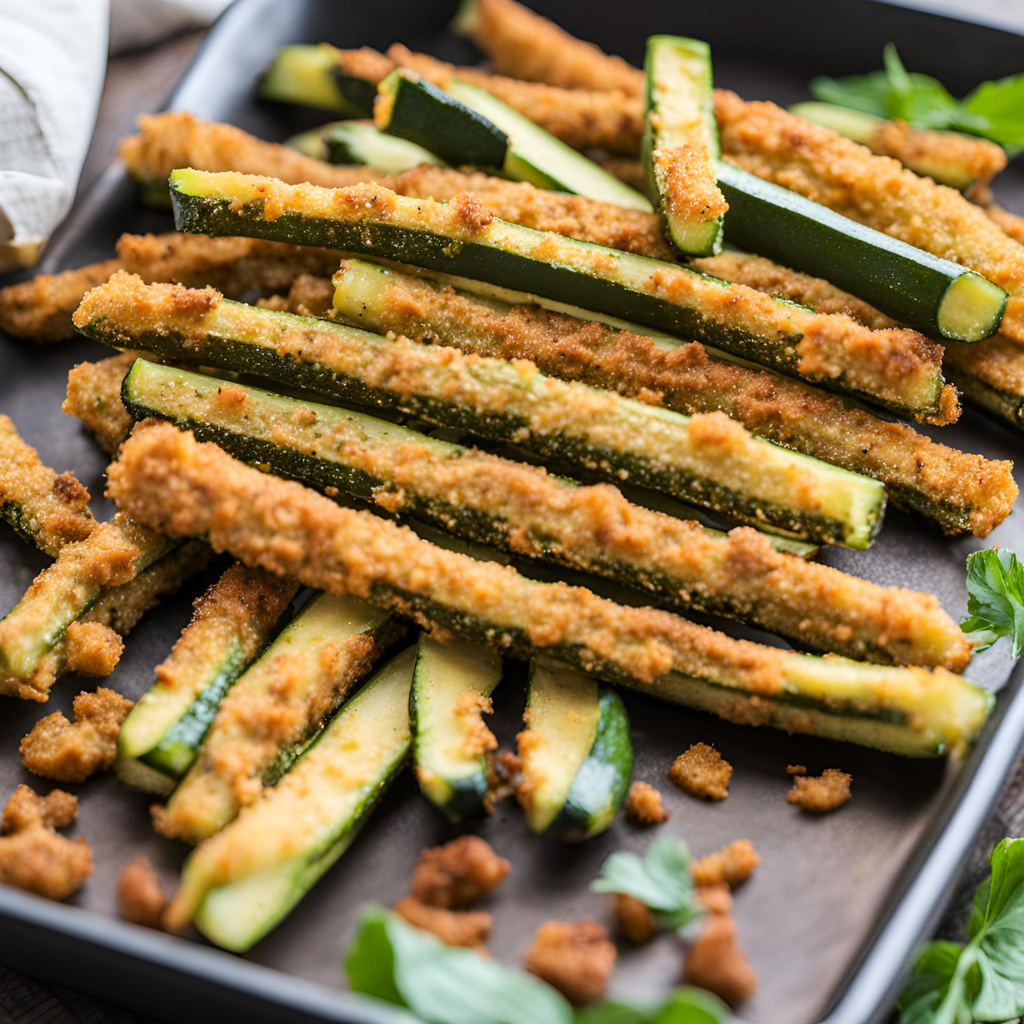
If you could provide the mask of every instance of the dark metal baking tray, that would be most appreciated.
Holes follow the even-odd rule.
[[[901,964],[937,920],[960,863],[989,811],[1024,737],[1022,678],[1002,646],[977,658],[968,675],[1000,694],[995,713],[974,753],[961,765],[909,761],[824,741],[738,727],[627,693],[636,750],[636,777],[662,784],[671,758],[697,739],[716,744],[735,766],[731,797],[722,804],[701,805],[663,784],[672,819],[662,830],[685,837],[698,855],[742,836],[754,841],[764,864],[735,898],[741,937],[762,984],[741,1015],[756,1024],[865,1024],[883,1017],[898,987]],[[114,888],[121,865],[144,852],[172,884],[184,851],[152,833],[145,796],[124,791],[109,777],[82,786],[78,833],[90,837],[98,872],[67,906],[0,888],[0,963],[173,1020],[389,1021],[393,1013],[344,992],[340,957],[359,907],[369,899],[390,905],[403,893],[419,850],[453,834],[405,778],[390,793],[357,842],[283,925],[242,959],[195,942],[141,930],[116,920]],[[717,0],[712,4],[536,0],[534,4],[570,29],[638,62],[651,32],[677,32],[708,39],[714,47],[717,82],[752,98],[801,99],[811,74],[858,72],[879,66],[882,44],[894,39],[908,66],[941,76],[954,91],[1021,69],[1021,37],[865,0]],[[254,81],[281,42],[327,40],[343,45],[384,47],[396,39],[454,61],[475,61],[471,48],[445,31],[454,4],[413,0],[339,4],[331,0],[241,0],[215,26],[169,104],[279,140],[317,121],[316,113],[262,103],[255,98]],[[510,877],[488,907],[495,914],[494,955],[514,964],[536,926],[548,918],[610,917],[607,903],[585,887],[610,850],[644,847],[651,838],[622,824],[584,846],[557,849],[533,837],[508,801],[479,829],[513,864]],[[67,369],[82,359],[103,357],[105,349],[84,340],[40,349],[0,338],[0,406],[55,468],[76,470],[99,496],[105,460],[75,421],[59,412]],[[892,509],[878,544],[868,553],[829,550],[824,560],[877,581],[933,591],[954,616],[965,611],[964,557],[984,544],[971,539],[945,539],[919,520]],[[169,230],[168,216],[140,208],[122,171],[115,165],[74,212],[46,254],[45,270],[107,257],[120,231]],[[132,697],[140,696],[186,620],[194,587],[141,624],[109,683]],[[852,771],[855,798],[834,815],[814,820],[786,804],[788,762]],[[621,955],[615,991],[654,998],[678,979],[681,949],[667,936],[650,947]],[[78,685],[68,678],[47,707],[7,700],[0,725],[0,794],[32,779],[19,764],[17,741],[43,713],[68,708]],[[1015,458],[1021,437],[972,411],[941,440],[995,458]],[[0,606],[10,607],[45,561],[4,532],[0,536]],[[511,683],[498,692],[498,729],[507,740],[514,733],[523,697]],[[1024,211],[1024,173],[1013,167],[998,183],[1000,200]],[[1024,549],[1019,511],[985,542]]]

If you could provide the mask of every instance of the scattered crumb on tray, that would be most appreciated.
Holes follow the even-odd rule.
[[[73,894],[93,872],[94,866],[88,841],[83,837],[71,841],[54,830],[66,827],[73,822],[77,812],[77,797],[60,790],[54,790],[42,799],[27,785],[19,785],[4,808],[0,829],[0,882],[53,899],[63,899]]]
[[[760,859],[749,840],[738,840],[718,850],[701,858],[692,864],[691,871],[695,884],[699,886],[711,886],[722,882],[731,887],[739,884],[746,880],[760,863]]]
[[[650,940],[658,932],[658,924],[650,908],[641,901],[630,895],[620,893],[615,895],[615,912],[619,930],[630,942],[641,944]]]
[[[411,888],[411,896],[429,906],[451,908],[467,906],[489,894],[502,882],[509,870],[509,862],[498,856],[486,841],[477,836],[465,835],[441,846],[424,850],[415,868]]]
[[[73,724],[60,712],[56,712],[40,720],[22,740],[19,748],[25,768],[37,775],[62,782],[83,782],[94,773],[108,769],[114,760],[121,725],[134,703],[112,689],[100,687],[95,693],[83,692],[74,699],[73,705],[75,720]]]
[[[617,951],[605,928],[595,921],[587,919],[578,923],[551,921],[541,925],[524,955],[524,965],[526,970],[552,985],[575,1004],[585,1004],[595,1001],[603,995],[616,961]]]
[[[724,800],[728,795],[728,787],[733,771],[732,765],[723,759],[720,753],[712,746],[702,743],[696,743],[673,761],[669,774],[672,781],[683,790],[693,796],[714,800]]]
[[[627,818],[636,825],[650,825],[662,823],[670,818],[670,813],[663,807],[661,793],[654,787],[644,781],[634,781],[630,787],[627,798],[625,808]]]
[[[699,885],[696,890],[696,899],[707,912],[713,914],[730,914],[732,907],[732,899],[729,886],[723,882],[707,885]]]
[[[404,897],[394,906],[394,911],[415,927],[431,932],[448,945],[466,947],[482,951],[491,931],[492,923],[491,915],[482,911],[456,911],[441,907],[429,906],[412,897]]]
[[[787,801],[792,804],[799,805],[803,810],[816,813],[824,813],[837,809],[851,799],[852,776],[837,769],[826,769],[820,777],[802,776],[794,776],[793,787],[787,794]]]
[[[683,975],[687,982],[709,990],[733,1007],[749,998],[757,988],[757,977],[739,944],[736,924],[729,914],[709,913],[705,919],[699,933],[684,958]]]
[[[147,858],[141,857],[125,865],[120,875],[117,888],[117,897],[122,918],[126,921],[156,929],[160,928],[162,915],[168,902],[159,879]]]
[[[805,776],[807,773],[807,768],[802,765],[788,765],[786,769],[787,773],[792,776]]]

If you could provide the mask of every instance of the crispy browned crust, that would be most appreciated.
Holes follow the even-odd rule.
[[[760,863],[760,859],[749,840],[738,840],[698,860],[691,865],[691,871],[694,882],[698,887],[709,887],[724,884],[732,887],[746,881]]]
[[[979,381],[983,384],[1019,397],[1020,404],[1024,406],[1024,346],[1001,335],[996,335],[975,344],[947,343],[945,348],[944,367],[951,378],[956,381],[965,393],[970,395],[972,390],[971,379]]]
[[[105,677],[112,673],[119,661],[124,649],[123,637],[109,626],[96,621],[74,621],[68,627],[65,634],[65,670],[89,677]]]
[[[40,461],[37,451],[23,440],[9,417],[0,414],[0,507],[9,504],[15,506],[23,528],[43,552],[55,557],[66,544],[82,540],[89,536],[97,526],[89,508],[90,494],[72,472],[58,474]]]
[[[670,768],[669,777],[678,786],[690,795],[716,801],[725,799],[728,795],[728,787],[733,771],[732,765],[723,758],[715,748],[703,743],[698,743],[690,746],[687,751],[677,757]]]
[[[481,911],[456,911],[434,906],[429,906],[412,897],[404,897],[395,904],[394,911],[413,926],[431,932],[447,945],[470,948],[482,952],[491,932],[492,922],[491,914]]]
[[[652,939],[658,930],[658,924],[650,908],[641,901],[627,894],[619,893],[615,895],[615,911],[618,930],[626,939],[635,944],[642,944]]]
[[[644,128],[644,113],[641,98],[616,90],[569,89],[485,72],[473,67],[457,67],[421,53],[415,53],[401,44],[394,44],[387,50],[387,58],[396,66],[411,69],[435,84],[443,86],[454,77],[479,87],[507,104],[560,140],[577,149],[597,148],[614,153],[633,154],[638,153]]]
[[[95,363],[85,362],[77,365],[69,372],[66,397],[61,410],[78,418],[87,427],[104,450],[113,454],[129,434],[133,420],[121,401],[120,389],[123,379],[137,356],[135,352],[124,352]]]
[[[1016,242],[1024,244],[1024,218],[1005,209],[994,203],[984,207],[986,213],[1001,230]]]
[[[954,132],[914,128],[902,121],[888,120],[879,125],[867,143],[872,152],[894,158],[920,174],[926,174],[929,166],[941,163],[956,163],[962,165],[972,183],[985,185],[1007,165],[1007,155],[1001,146],[987,140]]]
[[[734,1008],[753,994],[758,984],[757,977],[739,944],[737,927],[729,914],[709,913],[701,930],[684,958],[683,972],[685,981],[713,992]]]
[[[495,647],[508,644],[506,629],[523,630],[537,648],[571,644],[585,659],[612,666],[640,686],[674,669],[691,675],[725,663],[739,684],[753,693],[777,694],[782,684],[784,651],[730,638],[657,609],[619,606],[579,587],[528,580],[511,568],[439,548],[404,528],[365,512],[347,509],[299,484],[269,476],[238,462],[213,444],[204,444],[166,424],[145,424],[122,447],[119,460],[109,469],[109,493],[122,508],[173,536],[207,536],[215,549],[231,551],[237,558],[334,593],[354,595],[412,614],[425,629],[439,626],[409,601],[423,597],[493,624]]]
[[[597,90],[619,90],[631,96],[642,97],[644,92],[644,74],[617,56],[609,56],[596,46],[576,38],[554,23],[512,0],[477,0],[470,21],[464,27],[466,34],[487,54],[497,72],[513,77],[571,88],[585,88]]]
[[[490,894],[501,884],[509,870],[509,862],[498,855],[488,843],[478,836],[464,835],[441,846],[424,850],[414,870],[410,891],[413,898],[426,905],[451,909],[465,907]]]
[[[599,999],[603,994],[615,965],[617,951],[605,928],[595,921],[587,919],[576,923],[551,921],[541,925],[524,954],[523,962],[526,970],[552,985],[575,1004],[586,1004]]]
[[[873,329],[886,329],[896,327],[898,323],[862,300],[840,289],[823,279],[790,269],[759,255],[730,251],[714,256],[692,260],[690,265],[717,278],[738,283],[809,306],[819,312],[844,314]]]
[[[53,899],[62,900],[73,894],[94,871],[91,851],[85,836],[71,842],[53,829],[66,827],[73,822],[77,811],[77,797],[56,789],[42,799],[27,786],[20,784],[4,808],[0,840],[0,882]]]
[[[167,898],[157,875],[146,857],[140,857],[124,866],[118,879],[117,896],[122,919],[132,923],[156,929],[160,928],[162,914],[167,904]]]
[[[122,139],[117,150],[133,178],[143,181],[165,180],[175,168],[186,166],[207,170],[240,170],[244,168],[262,168],[267,174],[270,167],[274,167],[273,175],[293,183],[309,182],[339,188],[365,179],[366,170],[335,166],[305,155],[287,146],[263,141],[231,125],[203,121],[184,111],[170,111],[159,114],[145,114],[139,117],[139,133]]]
[[[74,336],[71,315],[86,291],[108,279],[122,265],[118,259],[109,260],[56,274],[38,275],[30,280],[0,289],[0,330],[14,337],[40,342],[53,342],[67,340]]]
[[[800,806],[803,810],[814,813],[824,813],[837,809],[850,800],[852,776],[839,770],[830,768],[825,770],[821,776],[793,775],[793,788],[787,794],[787,802]]]
[[[658,347],[651,339],[532,307],[518,306],[506,312],[407,276],[396,277],[388,292],[388,328],[416,339],[424,339],[424,320],[453,322],[443,340],[469,351],[510,359],[529,359],[552,376],[583,381],[689,414],[719,409],[754,432],[790,448],[883,481],[898,504],[902,488],[913,487],[929,498],[969,512],[971,531],[983,538],[1009,514],[1018,493],[1010,462],[991,461],[937,443],[903,423],[883,420],[832,395],[774,373],[709,358],[702,345],[694,343],[669,351]]]
[[[668,211],[684,220],[712,221],[726,213],[729,207],[717,184],[713,166],[706,147],[702,145],[686,145],[664,149],[655,149],[652,154],[653,165]]]
[[[100,687],[95,693],[83,692],[75,698],[73,707],[75,720],[73,724],[59,711],[39,721],[22,740],[19,749],[24,766],[34,774],[57,781],[80,783],[96,772],[107,770],[114,761],[121,724],[134,703],[113,690]]]
[[[643,781],[637,780],[631,784],[626,800],[625,809],[626,816],[632,823],[643,826],[663,823],[669,819],[670,815],[669,811],[663,806],[661,793],[654,787]]]
[[[730,92],[718,90],[714,96],[723,154],[744,169],[797,192],[844,215],[943,258],[968,266],[1005,289],[1011,295],[1001,327],[1004,334],[1024,343],[1024,247],[1010,238],[980,209],[955,190],[914,174],[892,158],[880,156],[832,131],[795,116],[770,102],[749,103]]]

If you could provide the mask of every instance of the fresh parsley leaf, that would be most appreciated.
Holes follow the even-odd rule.
[[[901,998],[899,1024],[972,1024],[976,1021],[999,1022],[1015,1020],[1024,1014],[1024,839],[1005,839],[992,851],[991,874],[975,893],[968,927],[969,941],[966,946],[953,942],[934,942],[925,946],[916,957],[908,984]]]
[[[939,80],[921,73],[908,71],[900,59],[894,45],[889,42],[883,52],[883,70],[839,79],[816,77],[808,87],[816,99],[890,119],[900,119],[918,128],[960,131],[986,138],[1001,145],[1013,154],[1024,148],[1024,74],[982,83],[961,101],[952,96]]]
[[[701,989],[687,986],[675,990],[664,1003],[654,1005],[610,1000],[576,1011],[575,1024],[726,1024],[731,1019],[728,1008],[722,1001],[712,994]]]
[[[985,650],[1003,636],[1012,637],[1014,658],[1019,657],[1024,647],[1024,567],[1013,552],[1007,549],[988,549],[967,556],[968,616],[961,621],[961,626],[969,638],[977,643],[977,650]]]
[[[373,906],[364,911],[345,958],[345,969],[353,990],[408,1008],[418,1020],[431,1024],[572,1024],[573,1014],[569,1003],[554,989],[531,976],[510,970],[468,949],[447,946],[431,934],[413,927],[394,914]]]
[[[612,854],[604,863],[600,877],[590,884],[591,891],[629,895],[648,905],[661,927],[681,929],[702,913],[695,899],[695,890],[690,869],[690,854],[684,841],[662,835],[651,843],[644,858],[622,851]]]

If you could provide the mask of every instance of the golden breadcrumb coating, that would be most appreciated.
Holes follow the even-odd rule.
[[[117,886],[117,898],[122,918],[129,922],[155,929],[160,929],[162,916],[167,904],[167,899],[160,881],[148,859],[143,856],[129,863],[122,869]]]
[[[109,260],[54,274],[41,274],[29,280],[0,289],[0,330],[14,337],[40,342],[52,342],[66,340],[74,336],[71,320],[71,315],[86,291],[108,279],[115,272],[123,267],[118,259]]]
[[[85,362],[78,364],[69,372],[67,389],[62,411],[80,419],[93,435],[98,444],[107,452],[113,455],[130,432],[134,420],[121,401],[121,383],[138,354],[133,352],[124,352],[95,363]]]
[[[492,927],[492,915],[481,911],[457,911],[428,905],[408,895],[397,902],[393,908],[395,912],[415,927],[431,932],[447,945],[472,948],[482,953]]]
[[[644,93],[644,74],[619,57],[607,55],[595,45],[576,38],[554,23],[513,0],[478,0],[469,19],[461,22],[460,27],[488,56],[496,71],[514,77],[572,88],[588,88],[598,90],[619,90],[633,96],[642,97]]]
[[[709,887],[724,883],[730,887],[738,885],[748,879],[760,862],[760,858],[749,840],[737,840],[720,849],[697,860],[691,866],[691,871],[695,884],[699,887]]]
[[[638,780],[631,784],[627,796],[625,807],[626,816],[633,823],[639,825],[650,825],[663,823],[669,819],[670,815],[669,811],[663,807],[661,794],[656,788],[645,782]]]
[[[891,158],[872,154],[870,150],[832,131],[798,117],[769,102],[746,103],[735,94],[718,90],[714,96],[723,154],[749,172],[790,189],[870,227],[936,255],[971,268],[1005,289],[1010,296],[1001,327],[1003,333],[1024,343],[1024,247],[1011,239],[979,208],[954,189],[916,175]]]
[[[728,204],[718,186],[713,164],[704,145],[692,144],[653,150],[652,157],[655,175],[668,213],[685,220],[712,221],[728,212]]]
[[[793,787],[787,794],[787,802],[800,806],[803,810],[814,813],[825,813],[839,808],[851,799],[852,775],[832,768],[825,770],[821,776],[793,775]]]
[[[101,678],[110,675],[119,662],[124,649],[123,637],[112,628],[100,622],[77,620],[68,626],[64,638],[65,670],[89,677]]]
[[[652,939],[659,929],[658,923],[649,907],[641,901],[627,894],[619,893],[615,895],[615,912],[618,929],[626,939],[635,944],[642,944]]]
[[[758,983],[757,977],[738,941],[738,932],[734,921],[728,914],[710,913],[706,917],[697,937],[685,955],[683,967],[684,979],[689,983],[704,988],[717,995],[731,1006],[735,1007],[750,997],[756,990]]]
[[[509,870],[509,862],[497,854],[484,839],[476,836],[464,835],[441,846],[424,850],[414,870],[410,891],[413,898],[430,906],[449,908],[465,907],[490,894],[501,884]]]
[[[605,928],[595,921],[587,919],[576,923],[551,921],[541,925],[524,954],[523,962],[526,970],[550,984],[575,1004],[581,1005],[593,1002],[602,996],[615,965],[617,951]]]
[[[948,183],[961,189],[969,184],[984,185],[1007,166],[1007,152],[997,144],[981,138],[950,131],[937,131],[912,127],[901,120],[886,120],[877,126],[865,143],[873,153],[894,158],[919,175],[940,179],[941,169],[950,163],[963,167],[965,181]]]
[[[732,898],[729,885],[724,882],[718,882],[706,886],[697,885],[695,892],[695,897],[697,901],[704,910],[712,914],[730,914],[732,907]]]
[[[97,526],[89,507],[90,493],[72,472],[58,474],[40,461],[37,451],[23,440],[9,417],[0,414],[0,517],[8,522],[18,533],[45,553],[55,557],[66,544],[82,540],[89,536]]]
[[[62,782],[82,782],[95,773],[107,770],[116,758],[118,736],[121,725],[134,703],[113,690],[100,687],[95,693],[83,692],[73,701],[75,722],[71,723],[60,711],[41,719],[22,740],[19,749],[24,766],[36,775]]]
[[[669,777],[678,786],[690,795],[712,800],[724,800],[728,795],[728,787],[733,771],[732,765],[723,759],[720,753],[713,747],[703,743],[695,743],[685,752],[677,757],[670,768]]]
[[[19,785],[4,808],[0,832],[0,882],[53,899],[62,900],[75,893],[94,870],[91,851],[85,836],[72,841],[58,834],[54,829],[67,827],[73,822],[77,812],[77,797],[56,789],[42,799],[28,786]]]
[[[1024,244],[1024,218],[1005,209],[995,203],[984,206],[986,213],[1003,232],[1018,243]]]

